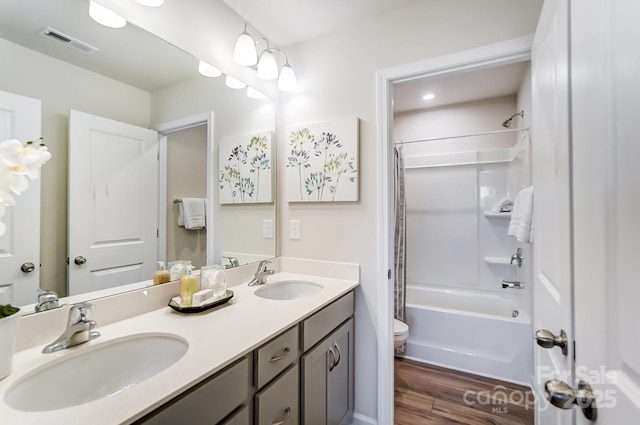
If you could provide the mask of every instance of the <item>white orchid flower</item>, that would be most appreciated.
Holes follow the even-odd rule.
[[[15,200],[11,193],[19,195],[29,187],[29,180],[34,180],[38,178],[40,168],[51,158],[51,154],[45,145],[36,146],[32,141],[24,145],[19,140],[13,139],[9,139],[0,143],[0,237],[6,232],[6,225],[2,223],[1,219],[5,211],[5,205],[15,205]]]

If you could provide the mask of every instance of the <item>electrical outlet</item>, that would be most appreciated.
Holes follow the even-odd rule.
[[[290,226],[289,231],[289,238],[292,240],[299,240],[301,239],[301,235],[300,220],[290,220],[289,223]]]
[[[273,239],[273,220],[264,220],[263,223],[263,237],[266,239]]]

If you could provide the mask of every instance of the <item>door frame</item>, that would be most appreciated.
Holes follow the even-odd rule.
[[[394,243],[393,228],[393,156],[392,152],[393,136],[392,84],[424,77],[435,76],[494,67],[530,60],[533,34],[505,41],[409,64],[384,69],[376,72],[377,110],[378,203],[377,220],[377,307],[376,311],[378,368],[377,424],[393,423],[394,403],[393,304],[394,297],[392,279]]]
[[[166,209],[167,201],[167,135],[174,132],[203,125],[207,126],[207,170],[206,174],[207,182],[206,223],[207,230],[206,235],[206,258],[207,264],[214,264],[214,236],[213,203],[216,187],[213,183],[215,176],[216,164],[214,160],[214,112],[210,111],[159,124],[152,128],[159,133],[159,204],[158,259],[166,262],[167,218]]]

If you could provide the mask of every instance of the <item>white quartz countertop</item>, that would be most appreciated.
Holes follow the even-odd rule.
[[[281,272],[269,277],[266,285],[251,287],[244,284],[229,287],[234,293],[234,297],[227,303],[202,313],[192,314],[182,314],[174,311],[169,306],[103,326],[98,325],[95,330],[101,333],[100,337],[87,343],[51,354],[42,354],[42,345],[17,352],[14,356],[13,372],[0,382],[0,422],[4,424],[110,424],[125,424],[133,422],[199,382],[219,371],[296,323],[311,315],[356,287],[357,281],[323,277],[294,273]],[[73,407],[39,412],[27,412],[14,409],[5,403],[4,396],[9,388],[29,372],[54,360],[74,355],[92,346],[126,336],[144,333],[166,333],[179,335],[190,344],[187,353],[174,364],[151,378],[117,394]],[[318,283],[324,286],[323,290],[309,297],[293,300],[271,300],[254,296],[255,289],[285,280],[302,280]],[[70,376],[69,380],[81,380],[83,376]],[[39,401],[34,399],[34,406]]]

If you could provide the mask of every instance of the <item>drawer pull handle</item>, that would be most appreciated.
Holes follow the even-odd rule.
[[[330,358],[329,372],[331,372],[335,367],[337,365],[336,360],[336,355],[334,350],[333,347],[330,347],[328,351],[330,355],[331,359]]]
[[[337,343],[334,343],[334,346],[336,350],[337,355],[337,359],[335,363],[334,367],[338,365],[341,359],[341,355],[339,347]]]
[[[272,425],[283,425],[288,419],[289,418],[291,409],[288,406],[285,410],[285,411],[284,415],[282,419],[272,423]]]
[[[290,349],[289,347],[285,347],[282,355],[278,356],[275,356],[270,358],[270,362],[276,362],[283,359],[290,353]]]

